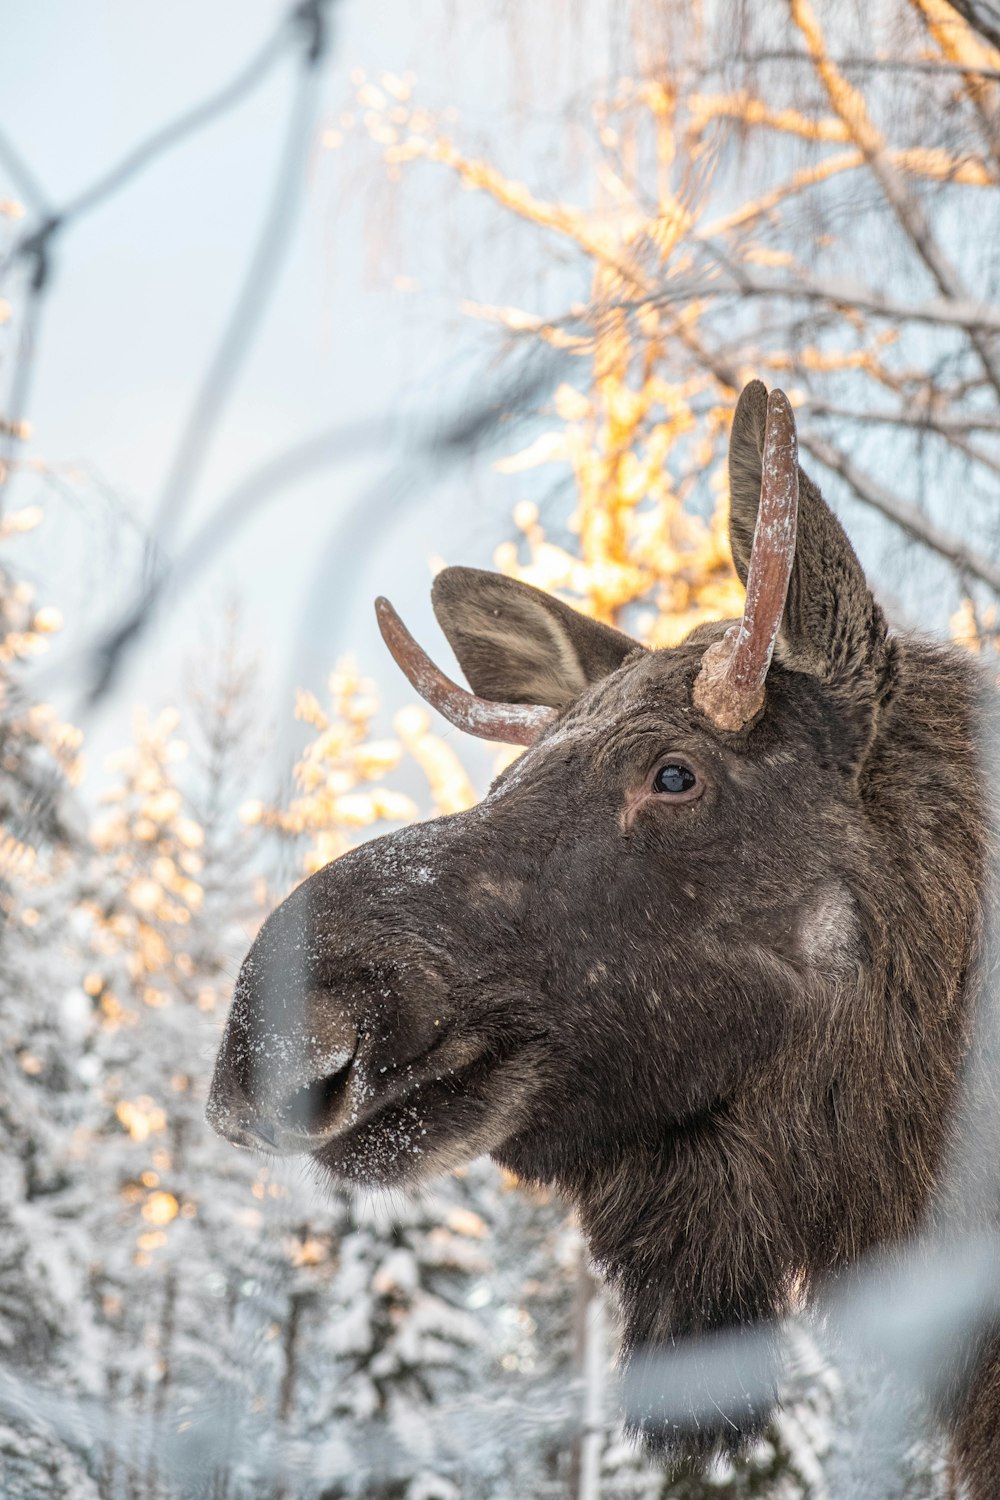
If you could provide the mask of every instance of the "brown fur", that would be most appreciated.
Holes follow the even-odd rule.
[[[524,585],[477,570],[447,569],[435,583],[434,606],[475,692],[500,701],[549,703],[561,716],[472,810],[371,841],[307,880],[265,924],[242,971],[217,1067],[208,1116],[239,1144],[306,1152],[338,1179],[398,1184],[488,1151],[523,1177],[557,1183],[577,1207],[595,1259],[621,1296],[627,1358],[712,1329],[767,1323],[873,1246],[906,1242],[923,1224],[939,1178],[970,1029],[982,928],[987,847],[976,731],[980,683],[970,657],[913,637],[892,637],[840,525],[803,474],[795,568],[763,713],[741,733],[720,732],[691,705],[702,653],[725,626],[703,627],[675,650],[653,652]],[[956,1451],[977,1500],[1000,1492],[1000,1376],[988,1352],[955,1409]],[[740,399],[731,444],[732,548],[744,579],[759,493],[765,393],[757,382]],[[650,1424],[649,1440],[674,1455],[704,1452],[733,1434]],[[673,754],[695,768],[703,794],[677,802],[652,790],[652,776]],[[753,1430],[762,1413],[748,1410],[736,1439]]]

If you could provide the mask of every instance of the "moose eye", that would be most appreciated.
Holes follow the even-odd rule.
[[[701,784],[697,775],[685,762],[678,760],[671,760],[659,767],[654,777],[653,788],[655,792],[669,796],[690,799],[701,791]]]

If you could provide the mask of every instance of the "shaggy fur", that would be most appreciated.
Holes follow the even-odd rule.
[[[556,1183],[577,1207],[593,1255],[621,1297],[626,1360],[708,1330],[767,1324],[873,1246],[903,1244],[927,1222],[946,1149],[979,980],[988,851],[977,737],[980,684],[971,657],[915,638],[892,636],[840,525],[803,474],[795,567],[763,712],[739,734],[719,731],[691,703],[701,657],[725,626],[702,627],[677,649],[653,652],[522,584],[474,569],[446,569],[434,587],[435,610],[476,693],[504,702],[543,702],[561,710],[557,722],[497,782],[479,807],[365,844],[307,880],[265,924],[242,970],[213,1085],[209,1119],[238,1144],[306,1152],[338,1179],[392,1184],[414,1180],[485,1151],[526,1178]],[[976,1500],[1000,1492],[1000,1374],[990,1346],[976,1346],[950,1404],[957,1454]],[[740,398],[731,445],[732,549],[745,579],[759,492],[765,390],[756,382]],[[646,1425],[649,1442],[677,1458],[740,1442],[765,1415],[750,1406],[734,1426]],[[657,770],[678,760],[691,769],[701,795],[674,799],[655,788]]]

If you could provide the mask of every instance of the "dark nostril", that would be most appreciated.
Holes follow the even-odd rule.
[[[343,1098],[353,1062],[353,1056],[345,1065],[335,1072],[305,1085],[285,1100],[282,1109],[282,1119],[289,1127],[306,1135],[321,1134],[331,1122]]]
[[[277,1137],[273,1127],[266,1121],[257,1119],[251,1122],[247,1128],[249,1134],[268,1147],[277,1147]]]

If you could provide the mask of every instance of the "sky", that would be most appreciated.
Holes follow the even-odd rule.
[[[385,592],[446,669],[458,672],[429,611],[429,582],[440,561],[490,566],[496,544],[515,536],[511,515],[517,500],[554,495],[569,477],[552,466],[517,475],[497,471],[495,460],[526,445],[534,429],[499,431],[497,446],[444,467],[417,462],[413,434],[468,411],[511,377],[500,334],[465,313],[466,300],[559,312],[587,293],[587,267],[560,243],[458,186],[431,163],[408,169],[396,184],[362,126],[357,89],[390,72],[468,153],[485,157],[544,197],[593,192],[595,149],[586,110],[629,67],[628,10],[600,0],[476,0],[333,0],[332,44],[322,64],[315,121],[299,154],[302,190],[257,328],[176,529],[176,552],[251,474],[316,434],[338,432],[337,460],[275,489],[196,578],[170,594],[97,713],[82,708],[92,662],[85,652],[134,599],[173,456],[238,295],[270,200],[297,77],[290,51],[248,97],[150,166],[57,238],[28,408],[32,454],[52,465],[59,483],[26,474],[9,489],[6,505],[44,504],[45,524],[0,552],[67,620],[35,687],[85,729],[91,786],[108,752],[127,740],[133,706],[176,702],[212,646],[225,605],[239,602],[244,649],[259,656],[259,720],[276,728],[267,774],[280,780],[298,742],[290,710],[296,685],[319,691],[336,658],[349,649],[377,681],[389,711],[413,696],[389,662],[376,632],[371,600]],[[147,135],[219,89],[256,55],[287,11],[277,0],[178,0],[155,7],[128,0],[0,0],[6,66],[0,127],[57,206],[90,184]],[[914,594],[925,564],[880,517],[838,494],[830,489],[861,555],[892,594]],[[894,448],[875,427],[856,453],[870,473],[894,484]],[[917,495],[948,524],[949,493],[936,494],[931,465],[916,474]],[[0,327],[0,383],[10,379],[12,340]],[[946,588],[931,627],[944,628],[953,600]],[[18,284],[9,276],[0,291],[17,308]],[[486,769],[478,747],[464,746],[463,758]],[[0,164],[0,199],[15,191]]]
[[[6,555],[67,618],[41,690],[85,726],[92,764],[125,737],[133,703],[157,704],[180,693],[227,600],[240,600],[247,649],[261,653],[261,713],[284,725],[294,683],[319,686],[338,653],[351,648],[399,702],[407,695],[390,674],[372,621],[371,598],[386,591],[430,643],[441,649],[426,599],[433,558],[488,565],[495,544],[507,535],[519,485],[491,468],[501,449],[440,474],[410,466],[405,449],[388,454],[383,440],[274,493],[255,519],[233,536],[197,585],[166,599],[151,636],[132,652],[116,692],[97,714],[83,713],[81,644],[95,639],[133,595],[170,460],[237,294],[269,197],[290,108],[296,70],[285,61],[240,105],[159,159],[118,193],[67,227],[56,244],[52,289],[46,300],[28,410],[34,453],[73,477],[67,491],[26,476],[7,498],[10,506],[43,501],[47,520]],[[532,99],[557,109],[569,83],[580,84],[579,59],[560,58],[561,75],[534,74],[517,35],[523,7],[477,6],[475,18],[442,0],[343,0],[333,7],[334,25],[294,228],[260,326],[187,502],[179,540],[191,535],[236,484],[289,446],[334,427],[353,434],[368,422],[416,425],[468,407],[502,374],[496,337],[461,315],[463,297],[503,303],[517,284],[530,302],[542,274],[517,267],[516,243],[483,241],[477,212],[449,182],[427,180],[416,203],[388,184],[378,153],[357,129],[339,149],[324,144],[353,100],[360,74],[412,75],[413,92],[474,141],[506,151],[508,164],[531,153]],[[105,0],[81,8],[62,0],[2,1],[0,20],[8,60],[0,124],[54,204],[72,197],[150,132],[220,87],[255,53],[286,11],[272,0],[177,0],[168,8]],[[544,271],[548,296],[578,293],[578,271],[555,263]],[[14,187],[0,170],[0,196]]]

